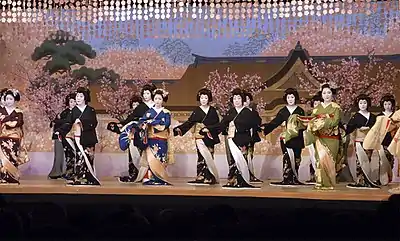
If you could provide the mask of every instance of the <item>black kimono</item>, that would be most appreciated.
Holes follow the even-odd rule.
[[[379,186],[373,182],[370,176],[370,171],[369,167],[373,150],[365,150],[362,146],[364,139],[368,132],[371,127],[375,124],[376,120],[376,116],[369,112],[369,118],[365,117],[365,116],[358,112],[352,116],[347,125],[346,132],[346,136],[354,132],[354,138],[356,154],[356,173],[352,173],[353,177],[355,180],[355,184],[348,184],[347,187],[352,188],[358,188],[362,189],[369,188],[379,188]]]
[[[68,138],[73,140],[72,142],[68,142],[75,151],[75,173],[73,180],[68,184],[73,185],[101,185],[94,172],[94,162],[95,146],[98,142],[96,132],[96,128],[98,123],[95,109],[89,106],[86,106],[82,113],[78,106],[75,106],[66,118],[65,122],[62,126],[59,131],[63,138]],[[78,118],[81,123],[74,123]]]
[[[192,113],[187,121],[173,129],[174,136],[180,135],[181,137],[191,129],[194,138],[198,156],[197,163],[197,176],[195,180],[187,182],[190,184],[203,184],[210,185],[219,183],[219,178],[218,171],[214,159],[214,145],[220,142],[217,130],[211,130],[207,133],[202,132],[202,129],[215,125],[219,123],[219,117],[215,108],[210,106],[207,112],[207,114],[201,107],[197,107]]]
[[[244,107],[238,111],[236,108],[231,108],[223,118],[220,123],[213,127],[208,128],[211,132],[215,131],[222,132],[222,134],[227,136],[228,140],[228,151],[227,155],[231,155],[228,159],[229,170],[228,177],[228,183],[222,187],[227,188],[256,188],[250,184],[250,176],[249,169],[247,164],[248,150],[252,140],[251,129],[257,128],[257,119],[255,119],[253,114],[249,109]]]
[[[298,185],[303,185],[298,179],[298,173],[301,161],[301,153],[304,146],[303,133],[304,132],[300,131],[299,136],[293,138],[285,143],[281,138],[281,148],[283,155],[283,181],[279,182],[271,182],[270,185],[281,185],[285,186]],[[290,112],[287,106],[286,106],[279,110],[277,115],[272,121],[267,124],[262,124],[264,131],[264,135],[268,135],[270,133],[285,122],[286,123],[292,114],[297,114],[304,117],[305,113],[304,110],[298,106],[293,110],[293,113]]]
[[[135,166],[130,149],[128,147],[128,175],[119,177],[118,180],[123,183],[131,183],[136,181],[138,177],[140,166]],[[133,121],[137,122],[152,106],[148,105],[145,103],[141,102],[128,116],[127,118],[119,123],[122,127]],[[143,144],[138,140],[140,140],[138,128],[135,124],[134,131],[135,129],[134,136],[134,144],[141,156],[145,147],[141,145]],[[117,124],[118,123],[110,122],[107,127],[107,129],[112,131],[118,134],[121,134],[121,131]],[[138,178],[141,179],[141,177]]]
[[[389,169],[387,174],[388,176],[388,183],[390,183],[392,181],[393,177],[393,172],[392,172],[394,165],[394,157],[388,150],[388,148],[391,143],[393,139],[392,133],[390,132],[388,132],[385,136],[383,141],[382,143],[383,151],[385,156],[389,165]],[[379,173],[381,173],[381,166],[383,161],[382,159],[380,163],[379,161]],[[382,112],[377,115],[380,116],[386,115]],[[382,184],[380,180],[379,179],[377,184],[381,185]],[[387,117],[391,118],[392,117],[394,112]],[[383,154],[379,153],[380,156]]]
[[[259,130],[260,132],[260,128],[262,121],[262,120],[257,110],[249,108],[251,111],[254,117],[252,117],[256,120],[256,124],[257,123],[255,128],[251,129],[251,132],[252,140],[249,146],[249,150],[248,153],[249,155],[247,161],[248,159],[248,163],[250,174],[250,182],[253,183],[262,183],[262,181],[258,179],[255,175],[255,172],[253,163],[254,153],[254,149],[255,143],[261,142],[261,139],[258,133]]]

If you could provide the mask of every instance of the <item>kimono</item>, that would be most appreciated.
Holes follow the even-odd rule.
[[[297,135],[289,140],[285,140],[281,134],[280,140],[281,148],[283,155],[283,181],[279,182],[271,182],[270,185],[286,186],[301,185],[303,184],[298,180],[298,171],[300,166],[301,160],[301,152],[304,147],[303,134],[301,130]],[[304,110],[298,106],[294,109],[292,113],[289,110],[287,106],[285,106],[279,111],[277,115],[272,121],[267,124],[263,124],[264,130],[264,135],[268,135],[270,133],[275,129],[285,123],[285,127],[287,128],[287,122],[290,116],[297,115],[304,116],[305,114]],[[281,133],[285,133],[285,129],[284,131]]]
[[[261,141],[261,139],[258,133],[258,130],[259,132],[262,121],[262,120],[258,112],[254,109],[249,108],[251,111],[257,123],[255,128],[251,129],[251,133],[252,141],[251,141],[249,146],[248,157],[247,159],[249,168],[250,176],[250,182],[253,183],[262,183],[262,181],[255,176],[255,171],[253,163],[254,153],[254,149],[255,143],[257,143]]]
[[[342,169],[342,165],[339,153],[340,149],[341,137],[339,129],[341,112],[340,106],[333,102],[332,102],[327,105],[321,104],[314,109],[311,116],[307,117],[297,115],[293,115],[288,119],[287,128],[283,136],[285,141],[288,142],[293,138],[297,138],[304,128],[306,128],[303,134],[305,147],[306,146],[313,144],[315,149],[316,169],[316,180],[315,189],[333,189],[336,184],[336,171]]]
[[[374,183],[371,177],[371,167],[370,169],[371,158],[373,151],[364,149],[362,145],[367,134],[371,127],[375,124],[376,120],[376,116],[369,112],[369,116],[365,116],[359,112],[354,114],[347,125],[346,132],[347,135],[353,133],[354,133],[354,137],[356,156],[356,170],[350,166],[350,170],[356,183],[352,184],[348,184],[347,187],[352,188],[379,188],[379,186]]]
[[[314,146],[315,145],[311,144],[305,147],[308,149],[308,150],[310,158],[309,170],[310,174],[310,179],[305,182],[308,184],[315,184],[316,180],[315,175],[316,167],[315,150]],[[312,114],[312,111],[307,114],[309,116],[313,115]]]
[[[194,110],[187,121],[180,125],[174,128],[174,135],[185,135],[190,129],[193,135],[197,152],[197,176],[195,180],[187,182],[190,184],[199,185],[211,185],[219,183],[219,174],[214,159],[214,146],[220,142],[218,132],[214,130],[207,133],[202,132],[202,128],[207,128],[218,123],[219,123],[219,117],[215,108],[211,106],[209,106],[208,110],[198,107]]]
[[[118,128],[117,124],[112,122],[108,124],[107,130],[108,129],[118,134],[119,134],[119,141],[120,147],[122,151],[128,150],[128,175],[119,177],[118,180],[123,183],[132,183],[140,181],[143,179],[146,173],[147,169],[140,167],[140,159],[144,157],[143,154],[145,148],[140,141],[139,131],[139,119],[155,104],[151,103],[147,104],[142,102],[129,114],[127,118],[119,123],[122,125],[122,128]]]
[[[256,187],[250,184],[250,175],[247,158],[248,158],[248,150],[252,141],[251,130],[257,128],[257,121],[254,117],[253,113],[247,108],[243,108],[238,110],[235,108],[231,108],[223,118],[220,123],[212,127],[206,128],[213,132],[215,131],[220,132],[227,137],[228,149],[228,163],[229,167],[228,180],[227,184],[222,186],[225,188],[254,188]]]
[[[392,181],[393,177],[394,157],[389,151],[388,148],[391,143],[393,139],[394,131],[388,131],[385,136],[382,142],[382,144],[378,152],[380,160],[379,165],[379,179],[377,182],[378,185],[386,185]],[[385,113],[382,112],[377,115],[380,116],[385,116]],[[393,116],[393,113],[386,117],[390,118]]]
[[[75,165],[75,171],[72,180],[67,185],[100,185],[100,182],[95,174],[94,165],[95,146],[98,141],[96,133],[96,128],[98,123],[95,109],[92,107],[87,105],[82,111],[77,105],[71,110],[59,132],[69,146],[75,153],[74,157]],[[80,119],[81,123],[75,123],[76,119]]]
[[[139,125],[142,130],[141,134],[141,140],[145,148],[146,161],[141,161],[140,165],[150,171],[149,180],[142,183],[145,185],[172,185],[169,181],[166,169],[167,165],[174,163],[172,151],[169,147],[170,141],[169,143],[170,133],[169,129],[171,122],[171,115],[170,111],[164,108],[157,109],[153,107],[147,111],[143,117],[139,119]]]
[[[58,118],[53,121],[54,125],[54,128],[53,126],[54,131],[52,139],[56,141],[61,141],[63,149],[65,161],[66,163],[66,170],[63,176],[66,180],[72,180],[73,178],[75,163],[75,153],[74,149],[71,148],[71,146],[65,138],[61,138],[61,136],[56,135],[57,130],[61,128],[66,121],[67,117],[71,114],[72,109],[68,108],[67,108],[60,113],[60,118]]]
[[[0,123],[0,184],[19,184],[19,174],[18,167],[23,164],[29,161],[27,150],[25,149],[24,142],[23,123],[24,125],[23,114],[19,108],[15,108],[10,114],[7,113],[6,108],[0,108],[0,115],[6,116]]]

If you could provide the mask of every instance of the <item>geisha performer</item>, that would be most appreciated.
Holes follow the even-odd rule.
[[[370,128],[374,125],[376,120],[376,116],[369,112],[368,109],[371,105],[371,98],[364,94],[362,94],[357,97],[356,102],[358,106],[359,111],[352,116],[347,125],[346,130],[346,135],[354,133],[354,137],[356,156],[356,169],[355,173],[351,170],[355,183],[353,184],[348,184],[347,187],[352,188],[362,189],[379,188],[379,186],[374,183],[370,175],[371,173],[370,163],[371,163],[372,150],[365,150],[362,145],[365,138]]]
[[[202,129],[219,123],[219,117],[215,108],[208,103],[212,101],[212,94],[209,89],[203,88],[198,91],[196,98],[201,104],[192,113],[187,121],[173,129],[174,136],[182,136],[191,129],[194,138],[197,151],[197,176],[195,180],[187,182],[188,184],[199,185],[211,185],[219,183],[219,174],[214,159],[214,146],[220,142],[218,135],[218,132],[214,131],[206,133],[202,132]]]
[[[75,145],[73,144],[74,136],[72,132],[64,138],[60,135],[59,136],[59,131],[66,122],[67,118],[71,114],[72,110],[76,105],[76,93],[70,93],[65,99],[65,104],[67,108],[63,110],[60,114],[59,118],[58,118],[53,122],[54,128],[54,134],[53,139],[57,139],[61,141],[64,153],[65,160],[66,166],[66,170],[62,176],[65,180],[69,181],[73,180],[75,169]]]
[[[144,155],[146,155],[147,163],[143,163],[143,161],[139,164],[148,169],[149,180],[143,182],[144,185],[171,185],[168,179],[166,168],[168,165],[174,163],[172,151],[169,147],[170,141],[169,143],[170,133],[169,129],[171,122],[171,112],[163,107],[163,103],[168,100],[168,92],[162,89],[156,89],[153,93],[154,106],[147,111],[142,118],[139,119],[139,125],[144,133],[141,137],[142,141],[146,148]]]
[[[393,139],[394,130],[387,132],[382,142],[380,149],[378,151],[380,160],[379,165],[379,171],[380,177],[376,184],[380,186],[381,185],[386,185],[392,181],[393,177],[394,157],[388,150],[388,148],[391,143]],[[385,116],[391,118],[394,112],[396,104],[395,99],[393,95],[386,95],[382,97],[380,103],[380,107],[384,110],[377,116]]]
[[[298,136],[294,137],[290,140],[285,142],[282,136],[280,142],[283,155],[283,180],[279,182],[271,182],[270,185],[277,186],[294,186],[303,185],[298,178],[298,171],[300,166],[301,160],[301,153],[304,146],[303,135],[301,130]],[[287,129],[287,122],[290,116],[296,114],[302,116],[306,115],[305,114],[304,110],[300,107],[296,105],[299,100],[299,95],[296,89],[292,88],[285,89],[285,92],[283,98],[287,105],[281,109],[279,111],[277,115],[271,122],[261,125],[265,135],[267,135],[275,129],[283,124],[284,124]]]
[[[22,111],[16,106],[16,102],[20,102],[20,95],[18,91],[14,89],[9,89],[4,93],[5,98],[4,107],[0,109],[0,184],[19,184],[19,174],[18,167],[23,164],[29,161],[28,155],[23,142],[24,135],[23,132],[23,125],[24,123]]]
[[[214,133],[214,131],[222,132],[222,134],[227,136],[228,150],[230,158],[227,158],[229,167],[228,180],[227,184],[222,186],[224,188],[257,188],[250,184],[250,174],[247,162],[249,147],[252,141],[251,133],[251,129],[255,129],[257,126],[257,121],[254,117],[252,112],[248,108],[244,107],[245,97],[245,93],[240,89],[233,89],[230,100],[233,106],[223,118],[219,124],[202,129],[205,132],[209,132]]]
[[[142,155],[145,147],[141,145],[139,134],[138,121],[148,110],[154,106],[153,97],[153,93],[157,86],[148,84],[144,85],[141,91],[141,97],[133,96],[131,100],[130,106],[133,111],[129,115],[125,120],[119,123],[111,122],[108,124],[107,129],[112,131],[118,134],[120,134],[119,141],[121,149],[124,150],[128,149],[128,175],[124,176],[118,177],[119,182],[126,183],[130,183],[142,181],[147,173],[147,168],[140,168],[140,160],[143,156]]]
[[[253,129],[251,129],[251,132],[252,140],[249,146],[248,157],[248,159],[247,157],[250,174],[250,182],[253,183],[262,183],[262,181],[255,176],[255,170],[253,162],[254,155],[254,151],[255,143],[257,143],[261,141],[261,139],[258,133],[259,130],[262,122],[262,120],[258,112],[255,107],[255,105],[251,102],[253,101],[253,97],[251,93],[247,91],[245,91],[246,100],[244,104],[244,106],[250,109],[254,116],[254,117],[257,121],[257,127]]]
[[[337,91],[328,84],[323,84],[321,87],[321,93],[323,102],[313,110],[311,117],[304,117],[296,115],[291,116],[287,125],[288,127],[284,134],[284,140],[287,142],[293,138],[298,137],[302,130],[307,126],[307,128],[304,132],[304,142],[306,146],[313,144],[315,149],[316,169],[316,189],[334,189],[336,182],[336,172],[341,168],[339,160],[339,149],[341,137],[339,129],[341,111],[340,106],[333,101],[333,96]]]
[[[308,184],[315,184],[316,180],[315,176],[316,164],[315,153],[315,149],[313,144],[309,145],[308,144],[307,148],[309,152],[310,160],[309,168],[310,172],[310,179],[305,182]],[[312,108],[311,112],[307,114],[308,116],[312,115],[312,110],[316,108],[323,100],[321,94],[321,92],[318,92],[317,94],[313,96],[310,102],[311,108]]]
[[[95,146],[98,141],[96,133],[96,128],[98,123],[95,109],[87,104],[90,102],[90,91],[83,87],[79,87],[76,92],[76,106],[72,109],[70,114],[66,118],[65,122],[58,132],[61,134],[62,138],[67,138],[68,144],[70,144],[71,148],[75,150],[75,172],[73,178],[67,185],[77,186],[78,185],[100,185],[100,182],[95,174],[94,167],[94,162]],[[73,141],[69,141],[73,135]]]

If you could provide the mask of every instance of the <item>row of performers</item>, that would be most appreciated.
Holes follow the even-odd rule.
[[[357,161],[355,177],[355,183],[348,186],[356,188],[377,188],[391,180],[391,169],[394,159],[387,148],[392,138],[388,129],[381,128],[384,134],[382,159],[386,158],[388,165],[382,165],[389,180],[371,180],[370,173],[365,164],[370,162],[372,151],[363,149],[362,143],[368,131],[374,124],[376,117],[368,111],[370,100],[367,96],[359,96],[357,100],[359,111],[351,119],[345,128],[340,123],[341,109],[333,100],[334,89],[325,83],[318,95],[313,98],[313,110],[310,116],[306,117],[303,109],[296,105],[300,97],[295,89],[287,89],[283,98],[287,103],[270,123],[261,124],[261,119],[255,109],[250,108],[252,99],[250,94],[239,89],[234,89],[230,100],[233,106],[220,122],[216,109],[208,104],[213,100],[209,89],[201,89],[196,97],[200,104],[193,112],[187,121],[173,129],[174,136],[181,136],[191,130],[193,134],[198,156],[197,167],[197,178],[191,184],[211,185],[219,183],[218,171],[214,161],[214,146],[220,142],[218,134],[222,133],[226,138],[229,168],[228,181],[223,187],[228,188],[257,188],[253,184],[261,182],[254,174],[252,163],[254,144],[260,141],[259,131],[267,135],[283,123],[286,127],[281,136],[281,144],[283,155],[283,180],[272,185],[294,186],[303,185],[298,179],[298,170],[300,165],[302,149],[306,146],[310,148],[315,179],[315,187],[321,189],[331,189],[335,186],[337,173],[344,167],[342,149],[342,137],[354,132],[356,141]],[[162,105],[169,99],[166,90],[158,89],[153,85],[145,85],[141,92],[141,98],[132,102],[133,111],[126,120],[119,123],[109,123],[108,129],[120,134],[119,140],[121,149],[128,149],[129,167],[129,175],[118,178],[122,182],[142,182],[146,185],[171,185],[165,168],[174,161],[169,147],[171,115]],[[97,120],[95,110],[87,104],[91,101],[89,89],[79,88],[76,93],[67,97],[68,108],[54,121],[54,134],[60,139],[64,149],[67,166],[66,175],[68,185],[101,185],[94,172],[94,148],[97,142],[96,130]],[[18,166],[25,163],[28,159],[22,144],[23,134],[22,130],[23,120],[22,111],[15,107],[15,102],[20,100],[19,93],[14,90],[7,90],[2,94],[3,106],[1,110],[1,142],[13,141],[11,147],[2,153],[9,153],[1,157],[1,183],[19,183]],[[390,117],[395,105],[393,96],[385,96],[381,104],[384,108],[382,115]],[[389,120],[395,125],[394,114]]]

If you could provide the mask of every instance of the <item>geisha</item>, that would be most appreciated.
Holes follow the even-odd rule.
[[[65,99],[65,105],[67,108],[63,110],[60,114],[59,118],[53,121],[54,129],[54,137],[52,138],[61,141],[65,158],[66,168],[65,172],[62,176],[65,180],[69,181],[73,180],[74,176],[75,168],[75,146],[73,143],[74,135],[73,137],[72,133],[63,138],[59,135],[59,130],[65,123],[68,117],[71,113],[76,104],[76,93],[70,93]]]
[[[71,181],[67,182],[67,185],[77,186],[78,185],[100,185],[100,181],[96,177],[94,169],[94,162],[95,146],[98,141],[96,133],[96,128],[98,123],[95,109],[87,104],[90,102],[90,91],[83,87],[79,87],[76,93],[76,106],[72,109],[70,114],[67,117],[64,123],[58,132],[64,138],[68,141],[68,143],[75,152],[75,172]]]
[[[139,132],[138,121],[150,108],[154,106],[153,97],[153,93],[157,86],[148,84],[143,86],[141,93],[141,97],[135,96],[131,97],[130,107],[132,111],[127,118],[119,123],[111,122],[108,124],[107,129],[119,134],[120,134],[119,139],[120,148],[125,151],[128,148],[128,175],[118,177],[119,182],[124,183],[140,182],[147,175],[147,169],[140,166],[140,160],[143,156],[144,147],[140,141]]]
[[[19,184],[19,172],[18,167],[23,164],[29,161],[28,155],[23,143],[24,134],[23,133],[23,125],[24,123],[22,110],[16,107],[16,102],[20,101],[20,95],[18,91],[14,89],[8,89],[4,95],[5,99],[3,108],[0,108],[0,184]]]
[[[261,139],[258,133],[259,130],[262,122],[262,120],[260,116],[253,103],[253,97],[251,93],[247,91],[245,91],[246,100],[244,104],[244,106],[250,109],[253,114],[255,119],[257,120],[257,124],[256,128],[252,129],[251,130],[252,141],[250,142],[248,154],[248,158],[247,158],[250,174],[250,182],[253,183],[262,183],[262,181],[256,177],[255,172],[254,163],[253,165],[254,152],[255,144],[261,141]]]
[[[270,185],[277,186],[292,186],[303,185],[298,178],[298,171],[300,166],[301,160],[301,153],[304,146],[302,131],[299,131],[298,135],[294,137],[289,140],[285,140],[281,134],[281,138],[280,142],[283,155],[283,180],[279,182],[271,182]],[[305,114],[304,110],[300,107],[296,105],[299,100],[299,95],[296,89],[290,88],[285,90],[283,98],[286,103],[286,106],[279,110],[278,114],[271,122],[261,125],[265,136],[270,133],[275,129],[283,124],[287,127],[287,122],[290,116],[296,114],[302,116],[306,115]],[[282,133],[286,132],[284,130]]]
[[[220,142],[217,131],[211,131],[207,133],[202,132],[202,129],[219,123],[219,117],[215,108],[208,103],[212,101],[212,95],[210,89],[203,88],[198,91],[196,99],[201,103],[192,113],[187,121],[180,125],[174,128],[174,136],[182,136],[191,129],[194,138],[198,156],[197,163],[197,176],[195,180],[187,182],[188,184],[199,185],[211,185],[219,183],[219,174],[214,159],[214,146]]]
[[[315,175],[316,166],[315,153],[314,145],[312,144],[310,145],[308,145],[307,148],[309,152],[310,160],[309,171],[310,169],[310,179],[305,182],[308,184],[315,184],[316,180]],[[321,92],[318,92],[317,94],[312,97],[310,101],[310,105],[312,109],[310,113],[308,113],[308,116],[312,115],[312,110],[316,108],[323,100],[321,94]]]
[[[379,165],[379,171],[380,177],[378,181],[377,179],[376,185],[386,185],[392,181],[393,177],[394,157],[388,150],[389,146],[393,140],[394,130],[387,132],[383,140],[380,148],[378,151],[380,160]],[[380,116],[385,116],[391,118],[394,112],[396,104],[395,99],[393,95],[384,95],[380,101],[380,106],[383,111],[377,115]]]
[[[227,137],[228,149],[227,155],[231,156],[227,158],[229,167],[228,180],[227,184],[223,185],[223,188],[257,188],[250,184],[250,174],[247,162],[249,145],[252,141],[251,133],[250,131],[257,128],[257,121],[249,108],[244,107],[245,97],[245,93],[240,89],[233,89],[230,100],[233,106],[223,118],[219,124],[202,129],[205,132],[209,132],[213,133],[215,131],[220,132]]]
[[[169,129],[171,122],[171,112],[163,107],[163,103],[168,100],[168,92],[162,89],[156,89],[153,93],[154,106],[147,111],[142,118],[139,119],[139,125],[142,130],[141,139],[145,147],[146,163],[141,162],[140,164],[148,170],[148,175],[149,179],[143,181],[143,185],[171,185],[168,179],[168,175],[166,169],[168,165],[173,163],[173,156],[169,147],[168,148],[169,143],[170,133]]]
[[[362,145],[367,134],[371,127],[375,124],[376,116],[369,112],[368,109],[371,105],[371,99],[367,96],[362,94],[357,97],[356,102],[358,106],[359,111],[353,115],[347,125],[346,130],[346,135],[354,133],[354,138],[356,154],[356,169],[355,173],[351,169],[355,184],[348,184],[347,187],[352,188],[362,189],[369,188],[379,188],[379,186],[374,183],[370,175],[371,175],[370,163],[371,163],[372,150],[365,150]]]

